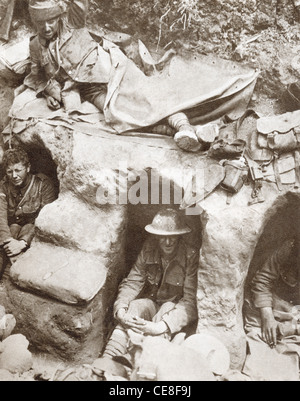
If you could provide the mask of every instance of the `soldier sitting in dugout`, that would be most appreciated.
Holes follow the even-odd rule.
[[[265,262],[262,268],[258,270],[251,282],[251,296],[246,298],[245,305],[245,329],[248,336],[249,355],[247,357],[244,368],[244,372],[255,380],[262,379],[270,381],[299,379],[299,373],[300,351],[299,347],[300,339],[300,317],[299,313],[300,297],[299,245],[299,236],[295,234],[295,237],[284,241]]]
[[[114,306],[114,315],[118,323],[109,340],[103,355],[104,359],[122,356],[126,354],[129,339],[128,330],[152,336],[162,336],[170,340],[177,333],[197,320],[198,315],[196,298],[197,288],[197,275],[199,259],[199,253],[185,243],[183,236],[191,232],[179,213],[171,208],[160,212],[155,216],[152,224],[146,226],[145,230],[152,235],[146,241],[133,268],[126,279],[121,283],[118,296]]]
[[[27,250],[30,246],[35,234],[35,220],[44,206],[52,202],[56,199],[56,192],[53,183],[48,177],[43,174],[31,174],[30,170],[31,168],[27,153],[23,150],[21,148],[8,150],[4,153],[3,160],[3,168],[5,172],[5,176],[0,185],[0,243],[1,247],[0,258],[0,278],[2,277],[7,261],[7,257],[14,261],[14,258]]]

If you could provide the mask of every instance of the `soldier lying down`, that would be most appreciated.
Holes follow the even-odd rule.
[[[113,332],[104,352],[103,357],[114,357],[123,355],[127,353],[128,337],[128,330],[130,329],[143,334],[153,336],[163,336],[170,339],[175,333],[179,332],[197,319],[196,293],[197,287],[198,253],[187,245],[181,237],[191,231],[178,212],[172,209],[167,209],[158,213],[154,218],[153,222],[144,229],[152,236],[145,243],[134,266],[128,276],[121,284],[118,296],[114,306],[114,315],[119,323]]]
[[[82,99],[95,105],[99,110],[103,111],[106,101],[108,84],[113,67],[107,58],[107,54],[103,49],[91,36],[85,25],[88,8],[88,0],[73,0],[66,2],[58,0],[29,0],[29,12],[38,35],[32,38],[30,45],[31,72],[26,78],[23,84],[36,91],[37,95],[45,96],[49,108],[56,110],[69,102],[75,92],[80,95]],[[193,127],[184,113],[177,113],[168,117],[168,124],[177,131],[174,137],[175,141],[180,148],[189,151],[198,151],[201,147]]]

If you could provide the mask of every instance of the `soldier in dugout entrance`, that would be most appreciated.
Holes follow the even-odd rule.
[[[198,316],[196,296],[197,290],[197,275],[199,260],[198,252],[185,243],[183,236],[192,232],[179,213],[171,208],[159,212],[154,218],[152,224],[146,226],[145,230],[152,235],[145,242],[134,266],[125,280],[121,283],[118,296],[114,306],[114,315],[118,323],[109,340],[102,357],[113,358],[127,354],[128,338],[128,330],[152,336],[162,336],[168,339],[192,323],[196,321]]]
[[[7,150],[4,154],[3,161],[3,167],[5,176],[0,185],[0,243],[1,247],[0,258],[0,278],[2,277],[7,261],[7,256],[13,262],[17,256],[26,251],[30,246],[35,234],[35,221],[42,208],[56,199],[56,192],[53,183],[48,177],[43,174],[31,174],[31,167],[27,153],[21,148]]]

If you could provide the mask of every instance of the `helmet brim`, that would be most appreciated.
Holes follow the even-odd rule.
[[[161,230],[157,229],[151,225],[147,225],[145,228],[146,231],[151,234],[161,236],[178,236],[188,234],[192,232],[192,230],[188,227],[181,229],[173,231],[169,231]]]

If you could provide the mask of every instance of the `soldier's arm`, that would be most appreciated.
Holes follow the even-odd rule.
[[[8,224],[8,208],[6,194],[1,184],[0,189],[0,245],[3,245],[3,243],[12,238],[10,230]]]
[[[89,0],[71,0],[67,3],[69,3],[68,16],[68,23],[72,26],[76,28],[83,28],[86,24],[86,19],[88,11],[89,4]]]
[[[31,244],[35,235],[35,228],[34,224],[27,224],[27,225],[23,227],[21,231],[21,235],[19,237],[19,241],[25,241],[26,245],[29,247]]]
[[[40,207],[41,209],[46,205],[53,202],[57,198],[56,193],[54,186],[52,182],[48,177],[44,176],[43,179],[41,190],[41,205]],[[24,240],[27,244],[29,247],[35,235],[35,228],[34,224],[27,224],[22,230],[22,235],[20,236],[20,240]]]
[[[274,286],[280,274],[280,267],[282,263],[282,258],[280,255],[279,251],[276,252],[267,260],[262,269],[257,272],[252,281],[251,288],[254,303],[255,307],[260,308],[272,308],[273,304],[273,298]]]
[[[192,255],[188,258],[188,262],[185,279],[184,286],[184,294],[182,299],[176,304],[175,308],[165,315],[164,314],[163,321],[168,325],[169,329],[172,334],[176,333],[182,330],[183,328],[196,320],[198,316],[197,307],[197,280],[198,274],[199,260],[199,256],[198,252],[194,251]]]
[[[31,70],[30,74],[26,77],[24,81],[24,85],[33,90],[36,91],[37,95],[41,95],[43,92],[48,83],[43,70],[40,63],[38,51],[36,47],[35,40],[34,38],[30,43],[30,52]]]
[[[131,301],[135,300],[141,292],[145,285],[146,281],[146,273],[145,266],[144,250],[142,250],[138,257],[137,261],[127,277],[124,279],[119,288],[119,293],[116,301],[114,305],[114,315],[116,315],[119,310],[123,308],[127,310],[129,305]]]
[[[51,179],[47,177],[46,176],[43,180],[42,184],[41,197],[41,208],[45,207],[44,206],[53,202],[57,199],[57,196],[55,188],[53,183]]]
[[[286,261],[289,254],[284,247],[273,254],[271,258],[267,261],[261,270],[257,273],[252,282],[252,290],[254,305],[260,309],[261,321],[261,332],[263,340],[272,347],[277,346],[277,333],[278,323],[275,318],[273,310],[273,300],[274,286],[280,275],[280,268]]]

